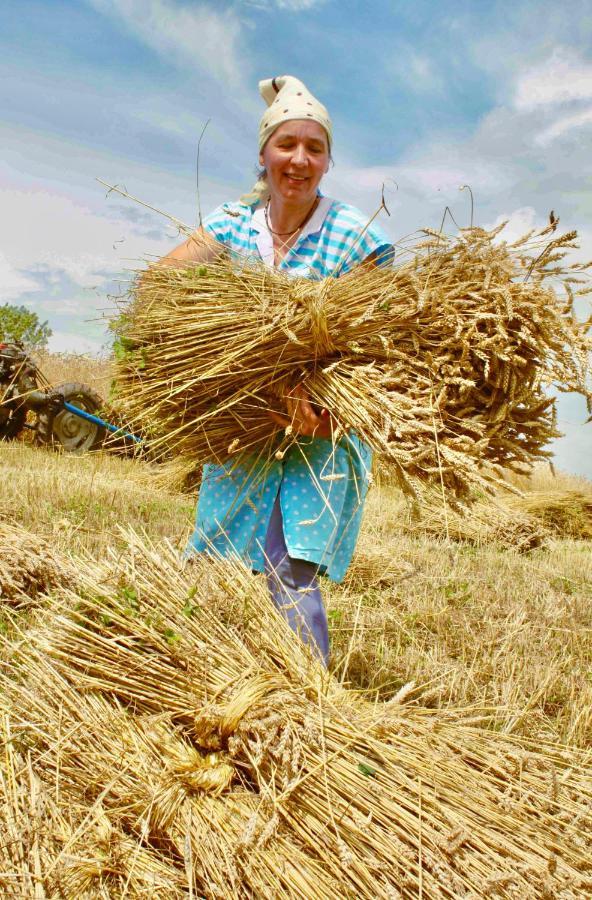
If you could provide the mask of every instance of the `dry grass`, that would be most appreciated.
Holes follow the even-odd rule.
[[[58,591],[39,622],[14,644],[12,657],[0,678],[5,701],[0,814],[4,832],[16,838],[0,845],[0,874],[6,896],[19,896],[27,885],[38,883],[51,897],[146,896],[154,884],[155,896],[374,898],[453,897],[579,898],[592,889],[592,776],[585,755],[542,742],[523,741],[486,729],[483,715],[404,707],[402,695],[389,704],[374,704],[341,687],[316,667],[269,603],[264,584],[236,566],[201,559],[182,570],[174,552],[142,542],[130,532],[128,549],[100,562],[80,562],[76,586]],[[24,805],[34,812],[25,823]]]
[[[283,410],[289,389],[299,380],[313,401],[333,413],[336,422],[334,439],[350,428],[390,461],[402,487],[412,492],[426,484],[441,485],[460,496],[496,477],[491,467],[523,470],[550,454],[546,446],[557,433],[553,401],[546,391],[551,384],[592,397],[589,382],[589,326],[572,315],[574,289],[587,266],[567,263],[564,256],[574,245],[575,233],[552,237],[553,225],[510,246],[496,241],[500,230],[465,229],[454,241],[437,234],[409,248],[410,259],[393,268],[361,268],[340,278],[314,282],[248,265],[241,267],[226,261],[175,268],[154,266],[139,277],[116,325],[122,342],[116,371],[121,408],[129,415],[132,429],[145,429],[153,447],[165,446],[196,460],[226,460],[229,455],[281,453],[295,438],[290,426],[283,434],[270,420],[267,409]],[[559,295],[550,286],[551,280],[566,291]]]
[[[418,524],[402,494],[388,483],[372,490],[356,557],[344,585],[323,585],[329,613],[333,655],[333,678],[315,672],[270,605],[263,580],[230,566],[200,563],[181,571],[175,549],[183,547],[193,519],[193,499],[172,489],[185,479],[182,463],[160,466],[98,454],[75,458],[16,443],[0,445],[0,585],[17,585],[0,616],[0,892],[2,896],[79,898],[272,897],[422,897],[582,898],[592,894],[590,805],[592,801],[592,557],[589,541],[566,538],[547,528],[544,545],[522,552],[508,531],[507,497],[478,501],[476,519],[434,506]],[[591,495],[591,483],[537,472],[522,492]],[[120,530],[141,527],[156,544]],[[531,529],[539,520],[523,512]]]
[[[52,386],[66,382],[81,382],[90,385],[105,401],[109,397],[112,377],[112,362],[107,358],[96,358],[81,354],[67,353],[52,353],[48,351],[37,351],[34,355],[35,361],[43,375]]]
[[[507,513],[498,521],[502,500],[498,497],[496,507],[481,500],[477,506],[478,517],[447,510],[449,541],[441,509],[417,521],[401,492],[387,484],[371,492],[357,552],[344,586],[322,585],[328,603],[335,665],[343,681],[388,697],[409,681],[415,681],[432,706],[472,702],[503,705],[497,719],[522,734],[552,736],[583,746],[592,743],[592,604],[592,564],[589,541],[559,540],[547,531],[546,544],[525,554],[525,536],[541,533],[536,519],[525,531],[506,529]],[[109,546],[125,546],[120,527],[131,525],[157,540],[166,538],[182,549],[192,527],[195,497],[155,487],[159,477],[169,482],[174,474],[159,466],[97,454],[74,458],[16,444],[0,445],[0,516],[6,523],[32,530],[55,550],[91,553],[99,559]],[[534,487],[572,490],[575,480],[535,474]],[[581,489],[590,482],[578,480]]]
[[[335,665],[344,680],[388,698],[410,681],[418,685],[411,697],[438,707],[476,702],[497,707],[495,727],[517,733],[550,737],[583,746],[592,746],[592,555],[589,541],[549,540],[546,546],[527,553],[508,547],[506,534],[496,541],[491,533],[479,543],[447,541],[442,531],[439,538],[410,530],[406,508],[397,491],[385,489],[370,496],[359,552],[364,556],[370,546],[374,558],[393,568],[391,582],[375,586],[370,578],[363,587],[356,575],[355,562],[344,585],[327,589]]]
[[[25,606],[36,600],[37,596],[56,587],[62,579],[62,573],[54,554],[48,543],[34,534],[29,533],[0,521],[0,611],[5,604],[18,608]]]
[[[0,445],[0,521],[22,526],[49,540],[53,547],[74,552],[87,550],[99,556],[107,546],[117,545],[121,540],[119,526],[131,523],[152,537],[166,537],[183,544],[190,528],[194,505],[191,498],[157,487],[155,483],[162,474],[159,467],[133,460],[116,458],[107,453],[94,453],[79,457],[14,442]]]

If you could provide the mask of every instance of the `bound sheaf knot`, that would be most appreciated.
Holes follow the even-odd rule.
[[[201,748],[212,750],[224,750],[230,759],[247,765],[256,781],[263,787],[271,777],[276,787],[288,793],[296,786],[303,759],[304,746],[314,746],[320,742],[320,732],[317,725],[294,700],[294,696],[280,679],[257,676],[244,684],[225,706],[210,706],[199,711],[195,719],[194,735]]]
[[[162,825],[168,818],[183,794],[179,792],[179,788],[188,793],[208,793],[216,796],[229,787],[235,773],[234,766],[226,753],[218,752],[204,753],[201,748],[197,748],[179,733],[169,731],[164,723],[155,723],[145,731],[145,739],[153,748],[157,748],[162,762],[162,773],[161,782],[155,796],[159,800],[153,804],[152,824]],[[166,806],[169,810],[168,814],[163,811]]]
[[[292,292],[292,299],[305,311],[307,319],[303,324],[304,328],[308,327],[310,334],[310,344],[318,356],[326,356],[335,351],[336,346],[331,337],[327,312],[328,306],[327,283],[312,282],[304,279],[294,284]]]

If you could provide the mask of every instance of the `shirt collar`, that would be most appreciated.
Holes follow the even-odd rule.
[[[274,267],[273,238],[265,219],[265,206],[258,206],[253,213],[251,223],[251,229],[257,233],[256,242],[261,258],[265,264]],[[312,216],[298,236],[295,247],[310,235],[320,231],[329,210],[334,201],[330,198],[320,195],[320,200]]]

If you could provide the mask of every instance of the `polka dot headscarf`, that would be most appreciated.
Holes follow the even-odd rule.
[[[261,151],[274,131],[286,121],[310,119],[319,123],[326,131],[331,149],[333,132],[331,120],[325,106],[321,104],[299,79],[289,75],[285,75],[259,82],[259,90],[268,107],[261,119],[259,130],[259,150]],[[250,193],[240,198],[241,202],[251,206],[265,201],[269,195],[268,187],[265,179],[260,179]]]
[[[309,118],[321,124],[327,133],[330,147],[332,140],[332,124],[327,110],[308,90],[300,80],[292,76],[285,75],[272,79],[263,80],[259,84],[259,90],[268,107],[261,119],[259,131],[259,150],[261,151],[272,133],[284,122],[297,119],[305,119]]]

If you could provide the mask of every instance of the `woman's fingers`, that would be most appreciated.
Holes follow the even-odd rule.
[[[311,427],[317,427],[320,423],[320,417],[315,411],[307,392],[302,384],[298,384],[288,395],[288,408],[290,412],[298,421]]]
[[[298,383],[286,397],[287,417],[272,411],[267,411],[274,422],[284,428],[291,426],[295,433],[305,436],[331,438],[335,424],[328,410],[322,409],[317,413],[303,385]]]
[[[268,414],[273,421],[277,424],[284,428],[286,428],[292,424],[291,420],[271,410],[267,410]]]

